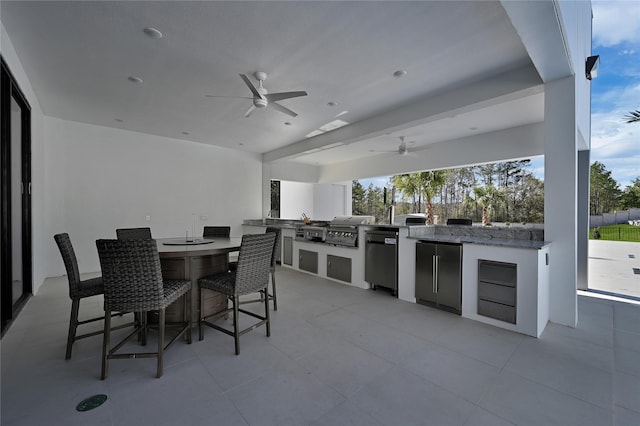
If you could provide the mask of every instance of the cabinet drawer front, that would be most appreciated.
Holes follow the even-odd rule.
[[[505,305],[514,306],[516,305],[516,291],[515,287],[512,287],[483,282],[481,281],[478,286],[478,299],[500,303]]]
[[[514,324],[516,324],[516,308],[509,306],[482,300],[478,300],[478,314]]]
[[[327,255],[327,275],[328,277],[351,283],[351,271],[352,270],[351,259],[343,257],[331,255]]]
[[[301,249],[299,251],[299,269],[303,270],[317,274],[318,272],[318,253]]]
[[[478,260],[478,281],[497,283],[504,285],[515,287],[517,279],[517,265],[515,264],[492,261],[484,260]]]

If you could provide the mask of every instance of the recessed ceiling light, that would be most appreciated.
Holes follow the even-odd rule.
[[[284,122],[284,125],[289,126],[293,124],[290,122]]]
[[[240,143],[237,145],[241,146],[244,146],[244,143]]]
[[[190,133],[187,131],[182,131],[181,134],[185,135],[189,135]]]
[[[140,78],[135,76],[129,76],[128,79],[129,81],[138,84],[140,84],[144,81]]]
[[[350,111],[344,110],[346,111],[343,111],[335,115],[335,119],[336,118],[340,117],[348,113]]]
[[[119,118],[116,118],[115,121],[121,123],[123,123],[123,120]]]
[[[405,70],[398,70],[393,73],[393,75],[394,77],[399,78],[404,77],[407,73],[407,71]]]
[[[337,104],[337,102],[333,101],[331,101],[326,104],[331,107],[338,105]]]
[[[151,38],[155,39],[159,39],[163,37],[163,35],[158,29],[151,27],[147,27],[149,28],[144,28],[143,31],[145,34]]]
[[[478,127],[472,126],[474,127],[469,127],[469,130],[473,131],[478,130]]]

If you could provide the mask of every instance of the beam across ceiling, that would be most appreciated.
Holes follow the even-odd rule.
[[[385,134],[442,119],[542,92],[544,88],[539,75],[532,64],[524,67],[494,76],[490,78],[455,88],[439,94],[420,99],[392,110],[298,142],[263,154],[263,162],[268,163],[292,158],[310,151],[315,151],[339,144],[349,144]]]
[[[569,52],[560,19],[558,6],[555,1],[518,1],[508,0],[501,2],[511,22],[521,39],[532,61],[543,81],[547,82],[570,76],[573,72]]]

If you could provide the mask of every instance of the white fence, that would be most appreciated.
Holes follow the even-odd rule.
[[[630,224],[639,223],[640,219],[640,208],[632,208],[632,209],[620,211],[617,211],[613,213],[606,213],[602,215],[596,216],[590,216],[590,228],[610,225],[621,224]]]

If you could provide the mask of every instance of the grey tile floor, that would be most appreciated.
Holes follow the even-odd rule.
[[[579,295],[579,327],[571,328],[550,323],[539,340],[465,319],[452,314],[394,299],[387,293],[362,290],[287,269],[278,268],[279,311],[272,313],[272,336],[267,338],[262,327],[241,338],[241,356],[234,356],[232,337],[206,328],[204,341],[178,342],[167,352],[164,376],[156,380],[154,359],[112,360],[108,380],[99,381],[101,337],[94,337],[76,342],[70,362],[63,359],[70,304],[65,277],[47,279],[38,295],[32,298],[1,342],[1,422],[2,426],[27,425],[383,425],[521,425],[640,426],[640,305]],[[78,413],[74,408],[85,396],[107,394],[107,403],[91,411]],[[82,302],[81,316],[101,312],[101,299],[97,297]]]

